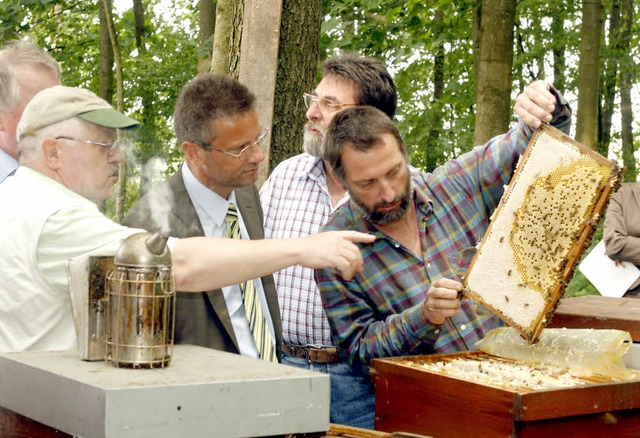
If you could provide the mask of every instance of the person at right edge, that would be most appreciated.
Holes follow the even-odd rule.
[[[373,358],[455,352],[474,348],[476,341],[484,337],[487,332],[504,323],[486,309],[458,295],[463,284],[453,279],[468,266],[458,266],[457,260],[464,249],[475,247],[484,235],[494,212],[535,129],[545,122],[569,133],[571,110],[562,95],[541,80],[529,85],[516,99],[515,112],[520,118],[517,127],[428,173],[410,171],[406,147],[394,123],[382,112],[370,106],[348,108],[334,116],[325,137],[324,158],[350,195],[350,199],[336,211],[323,230],[356,230],[374,234],[378,238],[372,243],[359,244],[363,255],[364,270],[349,280],[333,269],[320,269],[315,271],[320,294],[334,338],[340,350],[346,352],[353,372],[369,379],[369,367]],[[375,406],[367,414],[374,425]]]
[[[616,262],[628,262],[640,267],[640,183],[623,183],[618,191],[611,196],[606,212],[603,237],[606,255]],[[624,298],[640,298],[640,279],[639,277],[629,288],[625,294]]]

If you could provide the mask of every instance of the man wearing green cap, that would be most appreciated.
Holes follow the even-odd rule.
[[[114,110],[108,103],[89,91],[56,85],[40,92],[27,104],[17,128],[18,150],[21,165],[13,176],[0,185],[0,205],[13,206],[0,210],[0,246],[3,252],[0,262],[0,352],[35,350],[61,350],[77,348],[66,269],[67,260],[77,257],[115,253],[123,239],[142,230],[122,226],[108,219],[98,210],[97,205],[111,196],[123,155],[116,137],[118,129],[135,129],[139,123]],[[362,258],[354,242],[372,241],[373,237],[355,232],[325,233],[298,239],[246,241],[200,237],[168,240],[172,255],[172,268],[178,289],[185,291],[213,289],[265,275],[293,264],[300,264],[313,268],[335,266],[349,277],[361,268]]]

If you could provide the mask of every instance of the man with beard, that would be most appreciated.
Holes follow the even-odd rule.
[[[333,118],[325,138],[324,157],[336,176],[348,190],[351,197],[331,218],[323,230],[356,230],[376,235],[373,243],[361,245],[365,269],[349,281],[332,269],[316,270],[317,281],[333,335],[341,351],[345,351],[354,372],[366,377],[372,358],[451,352],[469,349],[491,329],[502,324],[494,315],[467,299],[458,298],[463,284],[455,280],[467,266],[458,262],[465,249],[475,247],[486,231],[491,217],[535,128],[545,121],[568,133],[571,111],[565,100],[541,80],[530,85],[518,96],[515,109],[521,120],[517,127],[429,173],[409,172],[406,148],[396,126],[386,115],[371,107],[347,108]]]
[[[396,90],[393,80],[382,62],[353,54],[347,54],[326,60],[322,66],[323,78],[312,93],[304,95],[308,120],[304,130],[304,153],[288,159],[277,166],[259,191],[264,212],[265,238],[284,238],[304,236],[315,233],[326,223],[332,213],[348,199],[347,192],[334,176],[322,158],[322,144],[324,133],[335,114],[343,108],[359,105],[369,105],[379,108],[390,118],[394,117],[396,106]],[[334,423],[373,429],[373,395],[369,381],[353,374],[345,359],[345,354],[338,353],[324,312],[312,269],[295,266],[274,274],[280,307],[283,329],[283,352],[282,363],[328,373],[331,379],[331,398],[330,421]]]

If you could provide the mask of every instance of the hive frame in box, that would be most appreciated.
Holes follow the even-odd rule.
[[[610,382],[604,381],[553,389],[514,389],[478,383],[469,378],[453,377],[421,367],[421,363],[433,364],[442,361],[470,358],[484,359],[492,356],[477,352],[458,352],[456,353],[374,359],[372,376],[376,386],[375,429],[382,431],[399,430],[436,437],[544,437],[577,436],[584,438],[598,438],[606,436],[636,436],[640,426],[640,381]]]
[[[464,278],[465,295],[488,308],[530,342],[535,342],[557,306],[584,250],[588,245],[611,195],[619,187],[622,171],[615,162],[605,158],[549,125],[544,125],[535,132],[519,162],[513,177],[505,192]]]

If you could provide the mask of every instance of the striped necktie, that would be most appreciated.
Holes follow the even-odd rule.
[[[261,359],[272,362],[277,362],[277,357],[275,351],[271,332],[265,319],[261,304],[256,292],[253,280],[249,280],[239,285],[242,294],[245,311],[256,346]],[[227,227],[227,237],[234,239],[241,239],[240,232],[237,209],[233,203],[229,203],[228,210],[225,219]]]

